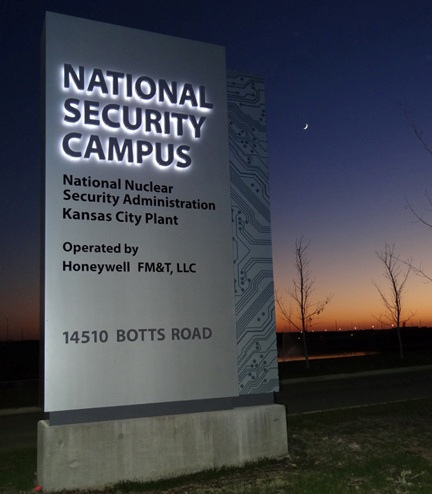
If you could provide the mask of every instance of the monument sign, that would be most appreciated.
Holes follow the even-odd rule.
[[[263,80],[226,69],[223,47],[55,14],[47,13],[45,30],[44,75],[44,204],[43,271],[44,407],[50,418],[38,423],[38,481],[45,492],[97,488],[129,480],[153,480],[224,466],[239,465],[262,458],[287,454],[285,408],[272,402],[278,383]]]
[[[227,397],[238,395],[228,143],[225,56],[221,47],[48,13],[46,29],[45,256],[45,406],[47,411],[69,410]]]

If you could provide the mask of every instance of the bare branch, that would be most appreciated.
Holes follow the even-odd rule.
[[[417,266],[413,265],[411,261],[406,261],[406,263],[414,273],[418,276],[420,276],[426,280],[426,282],[432,282],[432,275],[428,275],[425,270],[423,266],[421,264]]]
[[[418,213],[418,211],[414,208],[410,202],[406,200],[406,208],[408,208],[419,223],[421,223],[430,228],[432,228],[432,223],[425,219],[425,215],[423,214]],[[428,191],[425,191],[425,195],[429,204],[430,208],[425,208],[425,211],[430,214],[432,213],[432,199]]]
[[[419,130],[417,126],[411,117],[406,109],[403,110],[406,119],[407,119],[408,122],[414,133],[428,153],[432,154],[432,149],[425,140],[423,136],[423,132]]]
[[[297,324],[296,320],[291,315],[291,310],[287,310],[281,298],[277,292],[275,297],[276,303],[284,320],[289,324],[299,331],[302,331],[301,327]]]

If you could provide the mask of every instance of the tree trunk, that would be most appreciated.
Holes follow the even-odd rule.
[[[398,325],[397,330],[398,340],[399,344],[400,358],[403,359],[404,359],[404,354],[402,342],[400,328]]]
[[[303,330],[302,332],[302,336],[304,352],[306,367],[308,370],[310,367],[309,358],[308,353],[306,337],[306,330]]]

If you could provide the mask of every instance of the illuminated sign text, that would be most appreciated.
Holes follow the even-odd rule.
[[[65,156],[74,159],[87,159],[94,158],[99,161],[113,162],[140,165],[150,160],[156,165],[163,168],[173,166],[182,169],[190,167],[192,163],[191,144],[202,137],[207,117],[202,114],[213,110],[214,104],[207,100],[206,88],[202,85],[196,87],[191,84],[152,78],[144,75],[138,76],[117,71],[96,69],[87,72],[84,66],[75,67],[70,64],[64,64],[62,74],[62,87],[65,92],[73,92],[81,97],[66,97],[63,106],[63,125],[74,127],[74,131],[69,132],[62,137],[61,148]],[[119,137],[112,134],[121,131],[133,137]],[[155,141],[155,136],[165,140]],[[143,136],[142,140],[136,136]]]

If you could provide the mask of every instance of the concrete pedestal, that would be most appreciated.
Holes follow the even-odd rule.
[[[64,489],[86,489],[103,487],[122,481],[134,480],[149,481],[227,466],[238,466],[258,459],[282,457],[287,454],[287,436],[285,407],[281,405],[265,405],[218,411],[79,424],[56,426],[50,426],[48,421],[40,421],[38,425],[38,482],[46,492],[55,492]]]

